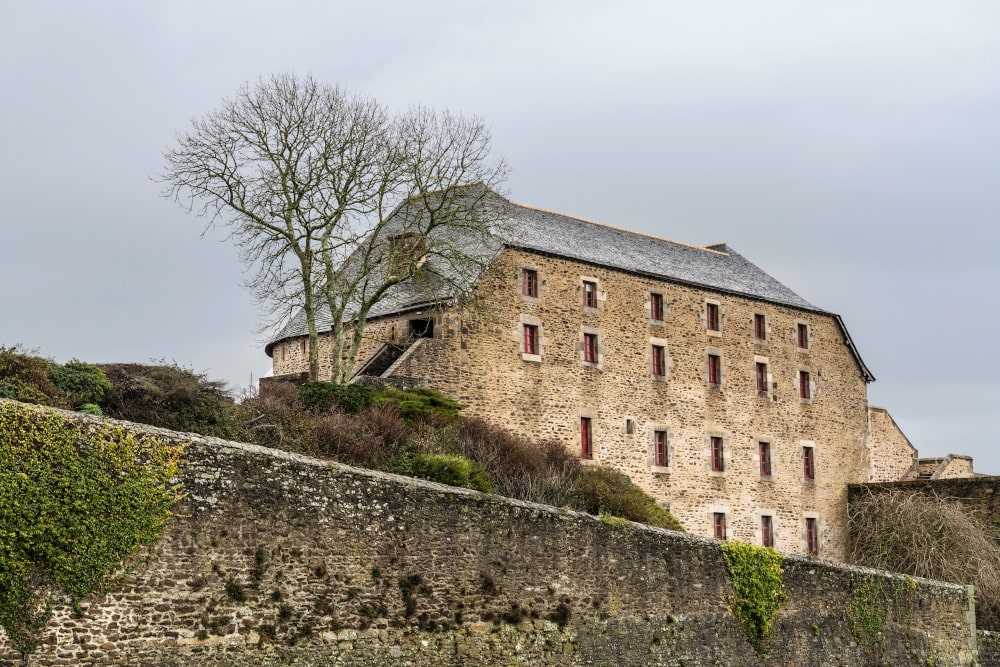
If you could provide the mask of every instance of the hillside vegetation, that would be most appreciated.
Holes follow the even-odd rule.
[[[612,516],[681,531],[678,521],[623,474],[602,466],[584,465],[558,441],[529,441],[482,420],[461,415],[461,405],[431,388],[407,390],[314,382],[297,387],[287,383],[272,383],[265,392],[234,401],[224,384],[174,364],[90,364],[74,359],[63,366],[21,347],[0,347],[0,397],[87,412],[166,428],[254,443],[368,468],[403,474],[525,500]]]

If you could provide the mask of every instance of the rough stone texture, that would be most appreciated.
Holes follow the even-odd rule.
[[[980,630],[977,633],[977,641],[979,657],[979,665],[984,667],[996,665],[1000,665],[1000,632]]]
[[[664,505],[694,534],[713,535],[713,512],[726,513],[728,537],[760,544],[761,515],[773,515],[776,545],[785,552],[804,553],[806,517],[819,519],[820,556],[842,560],[845,553],[846,484],[870,480],[873,453],[893,462],[878,469],[882,479],[901,467],[895,461],[912,457],[912,448],[885,412],[875,418],[879,429],[870,430],[864,370],[848,347],[836,316],[717,292],[526,251],[506,250],[477,288],[473,301],[481,307],[437,313],[434,335],[394,370],[400,376],[420,378],[467,405],[469,411],[531,438],[554,438],[580,451],[580,417],[592,418],[595,461],[621,470]],[[670,465],[653,467],[654,433],[657,429],[668,433]],[[710,471],[709,436],[722,436],[725,450],[725,473]],[[526,268],[539,272],[539,297],[522,297],[519,271]],[[539,326],[540,355],[522,354],[523,324]],[[581,357],[584,331],[599,334],[598,364],[586,364]],[[652,375],[652,344],[666,347],[668,371],[663,378]],[[722,356],[722,384],[714,387],[707,382],[707,354]],[[757,450],[760,440],[771,443],[772,475],[762,478]],[[408,329],[403,320],[378,320],[370,325],[372,336]],[[803,446],[814,446],[817,479],[808,482],[803,475]],[[721,332],[706,330],[705,302],[719,304]],[[665,312],[663,321],[650,320],[650,292],[662,294]],[[583,280],[597,282],[597,308],[583,307]],[[800,370],[810,372],[812,398],[802,401],[797,384]],[[295,364],[278,362],[285,341],[275,345],[275,374],[299,371]],[[767,392],[756,391],[755,363],[767,363]],[[754,313],[766,316],[766,340],[754,340]],[[809,327],[808,349],[799,348],[795,328],[801,322]],[[626,420],[633,420],[634,433],[627,433]]]
[[[624,523],[607,523],[589,516],[381,473],[358,470],[269,449],[147,428],[167,440],[187,442],[181,481],[188,495],[159,545],[125,577],[123,588],[82,605],[79,615],[57,606],[42,647],[31,665],[209,665],[242,667],[272,665],[760,665],[728,609],[732,593],[717,544],[708,539]],[[907,584],[900,576],[789,556],[784,564],[788,597],[768,648],[773,665],[857,665],[876,655],[890,665],[972,665],[975,632],[966,619],[968,597],[961,586],[918,580],[909,605],[897,603],[876,647],[870,650],[854,640],[845,613],[861,580],[873,578],[892,588]],[[19,664],[0,636],[0,664]]]
[[[918,460],[918,453],[885,408],[868,406],[868,442],[871,464],[868,482],[896,481],[904,479],[912,470],[915,474]]]

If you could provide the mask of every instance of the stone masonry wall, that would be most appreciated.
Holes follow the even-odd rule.
[[[973,461],[971,457],[958,455],[948,455],[946,458],[946,464],[936,477],[938,479],[970,478],[974,476],[973,465]]]
[[[897,425],[888,411],[881,407],[869,406],[868,411],[869,426],[868,433],[868,446],[870,450],[871,467],[868,481],[872,482],[895,481],[902,480],[918,461],[918,453]]]
[[[761,515],[771,515],[777,548],[792,553],[806,552],[806,518],[819,520],[819,555],[842,560],[845,552],[846,484],[868,480],[869,461],[866,383],[833,317],[527,252],[508,250],[500,258],[505,268],[492,273],[477,287],[479,310],[445,313],[434,337],[397,370],[400,375],[421,378],[469,406],[467,411],[533,438],[554,438],[579,452],[581,416],[593,419],[594,461],[620,469],[664,505],[695,535],[713,536],[713,513],[725,513],[727,537],[761,544]],[[522,268],[537,270],[540,287],[538,299],[521,296],[519,275]],[[654,431],[665,431],[669,442],[669,465],[654,466]],[[710,470],[710,436],[724,438],[725,472]],[[582,343],[585,331],[599,334],[598,364],[583,363]],[[522,354],[524,324],[539,327],[540,355]],[[714,387],[707,382],[708,353],[722,356],[722,384]],[[668,356],[665,377],[652,375],[652,345],[663,345]],[[706,331],[705,301],[719,304],[721,332]],[[583,307],[583,280],[597,282],[597,308]],[[650,293],[662,294],[665,312],[663,321],[650,320]],[[803,447],[813,448],[816,480],[803,479]],[[771,476],[760,475],[759,442],[770,443]],[[810,372],[812,397],[801,401],[797,384],[800,370]],[[767,363],[767,392],[756,391],[755,363]],[[766,340],[755,340],[753,322],[755,312],[766,316]],[[796,324],[809,326],[808,349],[798,347]],[[890,441],[882,449],[897,446],[909,457],[909,443]]]
[[[82,605],[78,613],[62,606],[55,608],[41,651],[31,658],[31,665],[181,665],[254,667],[268,665],[715,665],[736,667],[761,664],[729,610],[733,594],[717,544],[710,539],[618,522],[381,473],[359,470],[259,447],[146,428],[165,439],[187,443],[180,480],[187,494],[161,542],[123,579],[123,587]],[[918,580],[906,604],[896,603],[875,646],[857,642],[844,611],[854,603],[883,604],[865,596],[865,581],[894,591],[910,588],[902,577],[787,556],[783,577],[788,596],[768,647],[772,664],[805,666],[870,664],[972,665],[976,635],[968,622],[969,598],[960,586]],[[19,658],[9,652],[0,634],[0,665],[21,665]],[[93,419],[65,412],[70,419]]]

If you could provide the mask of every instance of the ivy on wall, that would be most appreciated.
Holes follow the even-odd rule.
[[[870,665],[883,664],[884,657],[880,642],[890,616],[895,612],[897,622],[908,627],[912,618],[916,585],[913,579],[905,575],[890,591],[882,577],[857,575],[852,578],[852,595],[845,608],[845,612],[852,634],[865,652]]]
[[[765,657],[764,646],[772,631],[775,617],[787,598],[782,579],[782,556],[774,548],[764,548],[739,542],[719,542],[727,572],[736,596],[730,610],[741,623],[748,641],[760,656]]]
[[[142,545],[155,541],[161,533],[172,505],[181,497],[180,489],[172,484],[182,452],[181,448],[109,423],[67,421],[60,414],[17,403],[0,401],[0,625],[6,632],[14,649],[24,654],[34,651],[54,601],[67,600],[74,604],[95,592]]]

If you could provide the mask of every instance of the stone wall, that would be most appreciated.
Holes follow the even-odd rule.
[[[871,462],[868,481],[875,482],[902,480],[917,465],[918,453],[884,407],[868,406],[868,444]]]
[[[939,469],[935,479],[945,479],[972,478],[975,474],[973,468],[973,459],[968,456],[950,454],[945,458],[944,465]]]
[[[161,542],[124,579],[122,588],[82,605],[78,613],[57,606],[40,651],[30,665],[204,665],[251,667],[270,665],[760,665],[728,608],[733,596],[717,543],[709,539],[598,518],[386,474],[353,469],[275,450],[147,428],[167,440],[187,442],[181,481],[187,495]],[[899,596],[875,646],[857,642],[844,610],[860,603],[882,604],[864,593],[864,581],[892,591],[910,590],[908,581],[898,576],[790,556],[783,562],[788,599],[778,616],[775,635],[767,647],[774,665],[895,664],[972,665],[976,635],[968,622],[969,598],[962,587],[918,580],[910,596]],[[0,664],[20,665],[0,635]],[[71,419],[93,419],[66,412]]]
[[[435,335],[397,371],[402,375],[421,378],[467,405],[468,411],[532,438],[553,438],[580,452],[580,417],[592,418],[595,461],[621,470],[672,512],[691,533],[712,537],[714,513],[724,513],[729,538],[761,544],[761,515],[771,515],[777,548],[794,553],[806,552],[806,519],[819,521],[819,556],[841,560],[845,553],[846,484],[868,480],[869,464],[866,383],[834,317],[527,252],[506,250],[497,269],[476,288],[480,310],[443,313]],[[537,270],[540,288],[538,298],[521,296],[520,270]],[[583,333],[598,333],[600,354],[596,365],[582,361]],[[540,355],[522,353],[524,324],[539,327]],[[654,465],[654,432],[665,431],[670,455],[666,466]],[[723,438],[725,472],[711,471],[710,436]],[[722,383],[717,387],[707,383],[707,355],[722,357]],[[652,375],[651,346],[664,346],[667,354],[666,376]],[[719,304],[721,331],[706,330],[706,301]],[[583,279],[597,283],[597,308],[582,306]],[[761,441],[771,446],[771,476],[761,476],[758,452]],[[816,480],[803,479],[803,447],[813,447]],[[665,312],[663,321],[650,319],[650,293],[662,294]],[[799,370],[809,371],[813,395],[807,401],[799,398]],[[755,363],[767,364],[767,390],[759,393],[755,385]],[[885,440],[879,454],[896,447],[908,458],[912,448],[903,440]],[[766,339],[754,338],[754,314],[766,316]],[[795,330],[800,322],[809,327],[808,348],[799,347]]]

